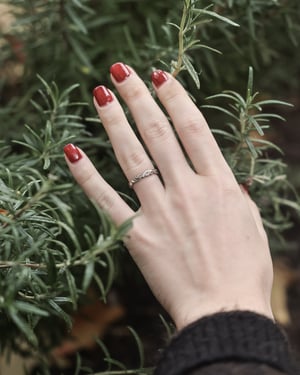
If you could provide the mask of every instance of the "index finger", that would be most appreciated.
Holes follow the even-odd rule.
[[[197,173],[204,175],[217,175],[221,173],[226,173],[231,171],[222,154],[220,149],[207,124],[202,114],[193,102],[179,82],[171,75],[163,71],[158,70],[153,72],[152,78],[158,97],[170,116],[181,141]]]

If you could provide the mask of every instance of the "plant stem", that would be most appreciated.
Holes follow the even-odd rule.
[[[103,243],[102,247],[91,252],[90,251],[86,252],[77,259],[56,264],[55,267],[59,269],[67,267],[82,266],[87,265],[90,260],[100,254],[105,252],[106,248],[112,250],[114,247],[114,239],[109,239]],[[10,261],[0,261],[0,269],[10,268],[14,267],[19,266],[27,267],[33,269],[43,269],[47,268],[47,265],[43,263],[21,263]]]
[[[187,17],[189,2],[185,1],[184,2],[183,12],[180,24],[180,28],[178,34],[178,56],[175,68],[173,72],[172,73],[173,77],[176,77],[180,72],[182,68],[182,64],[183,62],[182,57],[184,53],[184,42],[185,26]]]
[[[29,201],[22,207],[18,210],[16,211],[14,215],[9,215],[7,216],[13,220],[15,220],[22,215],[22,213],[29,209],[30,208],[37,202],[43,198],[45,194],[49,191],[50,184],[49,181],[45,181],[41,187],[39,191],[37,191],[35,195],[33,195]],[[7,222],[6,222],[2,224],[3,229],[4,228],[6,227],[10,224]]]

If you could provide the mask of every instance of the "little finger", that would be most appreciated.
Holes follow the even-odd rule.
[[[98,204],[100,208],[107,212],[114,222],[119,225],[134,215],[134,211],[129,207],[113,188],[103,179],[87,156],[86,156],[84,152],[72,144],[69,144],[64,147],[64,151],[67,163],[72,174],[77,182],[85,192],[89,198]]]

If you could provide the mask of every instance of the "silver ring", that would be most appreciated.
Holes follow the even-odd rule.
[[[152,169],[148,169],[141,173],[137,175],[131,180],[129,182],[129,187],[132,188],[134,187],[132,186],[141,180],[152,175],[159,175],[159,173],[158,169],[154,168]]]

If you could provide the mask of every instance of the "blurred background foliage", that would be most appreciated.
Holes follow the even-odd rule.
[[[121,240],[130,223],[118,228],[98,209],[93,206],[74,183],[65,165],[62,148],[66,143],[74,142],[85,150],[105,177],[134,208],[138,205],[118,166],[109,143],[92,106],[91,89],[100,83],[112,87],[108,73],[110,65],[120,60],[132,66],[150,87],[150,75],[153,69],[165,69],[176,75],[205,114],[229,163],[239,182],[245,185],[259,206],[269,233],[273,252],[292,251],[297,265],[299,253],[298,243],[299,207],[298,195],[300,179],[298,139],[300,66],[300,2],[296,0],[183,0],[113,0],[1,0],[0,5],[0,244],[0,308],[1,350],[12,349],[27,354],[39,348],[38,357],[62,340],[62,323],[70,327],[73,311],[90,300],[89,290],[97,289],[96,297],[105,300],[113,286],[127,297],[127,309],[137,309],[141,301],[147,304],[139,319],[143,322],[150,297],[142,280],[122,247]],[[134,336],[138,349],[137,374],[144,367],[139,340]],[[142,290],[131,297],[130,285]],[[110,366],[123,367],[110,359]],[[128,282],[128,274],[136,281]],[[56,323],[49,327],[54,318]]]

